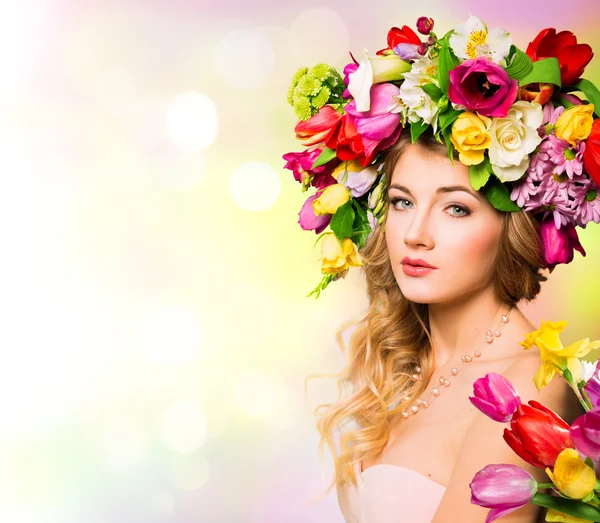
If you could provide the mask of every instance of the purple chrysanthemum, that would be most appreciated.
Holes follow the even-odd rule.
[[[574,215],[573,218],[576,225],[585,228],[588,222],[600,223],[600,192],[597,186],[591,179],[587,178],[588,183],[578,186],[579,189],[573,200]]]
[[[577,145],[574,149],[568,142],[553,135],[549,135],[548,140],[551,144],[551,148],[548,150],[549,158],[555,165],[553,173],[559,175],[566,171],[569,178],[572,179],[574,175],[582,175],[583,171],[583,154],[585,150],[585,142],[581,141],[577,141]]]

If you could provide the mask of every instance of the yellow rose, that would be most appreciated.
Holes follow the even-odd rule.
[[[484,153],[491,143],[491,138],[488,132],[491,122],[490,118],[470,112],[464,112],[459,115],[452,125],[451,140],[458,152],[461,163],[468,165],[473,165],[481,163],[484,159]]]
[[[553,379],[557,372],[563,372],[565,368],[569,369],[575,382],[579,381],[581,377],[581,358],[585,356],[592,350],[600,348],[600,341],[590,342],[589,338],[579,340],[566,347],[563,346],[558,334],[563,330],[567,323],[566,321],[552,322],[542,321],[542,327],[526,335],[526,339],[519,344],[527,350],[534,345],[539,348],[542,364],[534,377],[534,382],[538,390],[544,387]]]
[[[545,470],[553,483],[562,493],[574,499],[583,499],[593,491],[596,484],[596,475],[594,469],[590,467],[581,459],[577,450],[572,448],[565,448],[558,456],[555,463],[553,473],[548,466]]]
[[[594,120],[593,116],[594,104],[576,105],[566,110],[561,114],[556,122],[556,129],[555,133],[557,137],[567,141],[573,146],[576,146],[576,140],[585,140],[591,132],[592,125]]]
[[[329,186],[323,191],[319,197],[313,200],[312,204],[315,215],[330,214],[335,214],[338,208],[348,201],[351,195],[350,191],[343,184],[334,184]]]
[[[335,234],[326,234],[321,241],[321,249],[322,273],[336,274],[341,273],[349,269],[349,266],[357,267],[363,265],[357,250],[356,246],[349,238],[345,238],[341,245]]]
[[[548,509],[545,519],[546,522],[571,523],[591,523],[591,520],[587,520],[579,518],[574,516],[568,515],[553,509]]]

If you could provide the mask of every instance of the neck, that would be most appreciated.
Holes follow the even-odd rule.
[[[462,355],[471,354],[477,350],[485,351],[487,344],[485,340],[486,330],[495,330],[501,323],[501,316],[507,313],[510,306],[498,300],[493,292],[493,288],[490,286],[481,292],[468,296],[462,296],[458,299],[442,303],[432,303],[428,305],[429,321],[436,370],[448,363],[454,365],[460,364]]]

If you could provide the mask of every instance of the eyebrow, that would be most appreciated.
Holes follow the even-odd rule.
[[[436,190],[436,194],[444,193],[448,193],[456,191],[460,191],[465,192],[469,194],[474,197],[481,202],[482,200],[481,196],[477,193],[470,190],[467,187],[459,185],[454,186],[444,186],[440,187]],[[408,194],[409,196],[414,197],[410,190],[406,187],[401,185],[395,184],[391,184],[390,189],[394,188],[402,191]]]

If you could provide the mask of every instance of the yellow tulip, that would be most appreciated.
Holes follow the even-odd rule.
[[[315,215],[330,214],[335,214],[338,208],[349,200],[351,195],[350,190],[341,184],[334,184],[325,188],[321,195],[312,202],[313,210]]]
[[[542,327],[526,335],[525,340],[519,344],[527,350],[534,345],[538,347],[542,364],[534,377],[534,382],[538,390],[544,387],[553,379],[557,372],[563,373],[567,367],[576,383],[581,377],[581,363],[579,359],[585,356],[592,350],[600,348],[600,341],[590,342],[589,338],[582,339],[566,347],[560,341],[559,334],[567,324],[567,321],[551,322],[542,321]]]
[[[459,115],[452,125],[452,131],[450,137],[454,146],[459,153],[460,162],[466,165],[475,165],[481,163],[484,159],[484,153],[489,147],[491,143],[491,136],[487,133],[491,123],[490,118],[467,111]]]
[[[337,274],[348,270],[351,265],[355,267],[363,265],[362,261],[355,245],[349,238],[345,238],[341,244],[334,234],[326,234],[321,241],[321,249],[322,273]]]
[[[548,509],[547,513],[545,517],[545,521],[553,523],[555,522],[560,523],[591,523],[591,520],[587,520],[583,519],[563,513],[553,509]]]
[[[581,459],[577,450],[572,448],[565,448],[558,456],[555,463],[553,473],[548,466],[545,470],[553,483],[562,493],[574,499],[582,499],[589,495],[593,491],[596,484],[596,475],[594,469],[590,467]]]
[[[576,105],[566,110],[561,114],[556,122],[556,129],[555,133],[557,137],[567,141],[573,146],[576,146],[576,140],[585,140],[591,132],[592,126],[594,119],[593,115],[594,105],[590,104]]]

